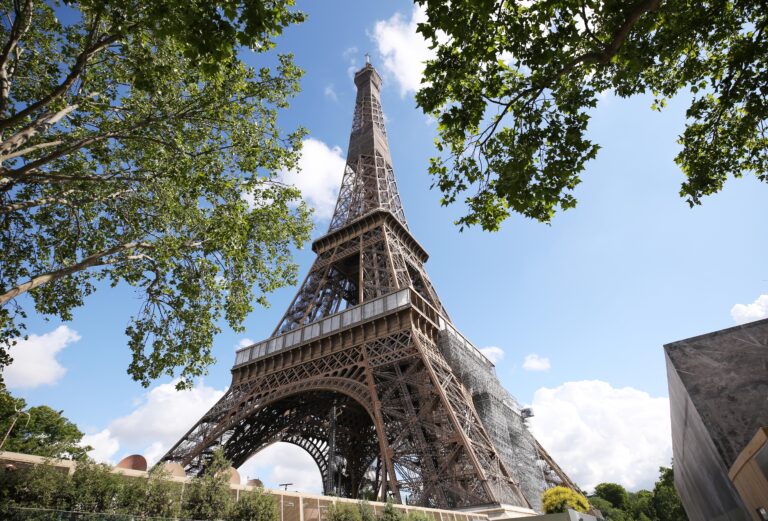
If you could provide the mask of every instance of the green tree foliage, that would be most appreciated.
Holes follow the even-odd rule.
[[[144,495],[144,507],[138,511],[147,517],[176,517],[181,510],[182,488],[181,484],[176,482],[170,481],[170,474],[161,467],[157,466],[149,471],[149,475],[146,484],[146,492]]]
[[[110,467],[105,464],[98,464],[88,461],[79,463],[72,477],[72,483],[73,493],[70,499],[69,510],[92,512],[111,512],[115,504],[116,498],[120,496],[121,489],[125,486],[120,476],[112,473]]]
[[[39,465],[16,470],[0,469],[0,518],[8,517],[11,508],[18,506],[52,509],[69,509],[74,491],[71,477],[64,471],[49,465]]]
[[[333,504],[328,508],[326,520],[329,521],[362,521],[362,516],[361,511],[358,505],[352,503],[338,502]]]
[[[595,495],[589,497],[590,504],[602,512],[608,521],[687,521],[687,517],[673,483],[673,472],[671,468],[660,467],[660,476],[655,485],[653,491],[643,490],[628,493],[619,485],[612,483],[601,483],[595,487]]]
[[[457,222],[462,225],[478,225],[493,231],[513,212],[548,223],[557,211],[572,208],[576,203],[573,193],[587,162],[595,157],[600,146],[586,138],[591,109],[596,107],[600,93],[611,92],[622,98],[651,92],[656,98],[653,108],[662,109],[665,99],[684,91],[693,93],[685,130],[680,137],[681,150],[676,159],[686,177],[679,194],[691,205],[700,204],[702,197],[719,191],[728,177],[751,173],[768,182],[768,137],[766,133],[768,81],[764,73],[768,54],[767,11],[762,4],[748,0],[668,2],[657,0],[631,0],[615,2],[592,0],[556,0],[540,2],[414,0],[426,9],[427,21],[418,28],[436,49],[436,58],[426,65],[424,85],[417,95],[417,104],[439,121],[438,149],[444,156],[432,159],[430,170],[448,205],[467,192],[468,213]]]
[[[273,497],[264,493],[262,489],[251,491],[241,492],[239,499],[233,506],[230,514],[228,518],[231,521],[279,521],[279,512],[277,504]]]
[[[595,488],[595,495],[607,501],[615,508],[624,509],[628,506],[629,498],[627,491],[623,486],[615,483],[600,483]]]
[[[687,521],[688,519],[680,499],[674,486],[674,473],[672,468],[660,467],[660,477],[654,486],[652,503],[657,516],[658,521]]]
[[[72,0],[56,7],[40,0],[0,0],[0,266],[0,367],[9,363],[8,349],[24,331],[24,318],[30,309],[67,321],[98,286],[130,285],[142,302],[125,330],[133,357],[128,372],[144,385],[163,374],[180,374],[183,387],[212,363],[211,345],[222,318],[237,331],[255,303],[267,305],[266,294],[297,279],[290,249],[306,240],[311,226],[306,206],[296,203],[299,192],[276,181],[276,172],[296,166],[303,130],[286,133],[277,124],[277,114],[297,91],[301,72],[287,55],[278,56],[275,67],[250,68],[237,55],[244,46],[260,53],[273,47],[273,39],[286,25],[303,20],[291,7],[292,0],[253,2],[242,0]],[[267,56],[255,53],[254,59],[266,64]]]
[[[629,494],[629,512],[639,521],[649,521],[657,518],[653,502],[654,493],[647,490],[641,490],[637,492]]]
[[[570,508],[582,512],[586,512],[589,507],[587,500],[584,496],[567,487],[557,486],[545,491],[542,495],[542,504],[545,513],[558,513],[565,512]]]
[[[84,460],[90,447],[80,445],[83,434],[75,425],[62,415],[63,411],[56,411],[46,406],[37,406],[26,409],[26,403],[23,399],[14,397],[5,390],[0,390],[0,440],[9,435],[1,449],[52,458]]]
[[[375,512],[373,508],[367,500],[363,500],[358,503],[358,507],[360,511],[361,521],[377,521],[377,517]]]
[[[181,484],[166,480],[168,476],[161,470],[151,470],[148,479],[129,477],[111,473],[107,466],[84,461],[79,461],[72,476],[66,470],[45,464],[13,470],[0,470],[0,518],[8,514],[14,507],[53,509],[67,511],[96,512],[108,514],[128,514],[139,517],[175,517],[179,511],[179,499],[181,495]]]
[[[600,497],[589,497],[589,501],[593,508],[599,510],[607,521],[635,521],[635,519],[628,513],[621,509],[616,508],[608,501]]]
[[[231,465],[224,455],[222,448],[215,450],[205,472],[195,477],[189,485],[185,498],[184,511],[186,516],[195,519],[219,519],[224,517],[229,511],[232,501],[229,488],[230,478],[229,470]]]
[[[386,503],[385,507],[380,517],[380,521],[403,521],[404,517],[403,513],[395,507],[391,499],[388,499]]]

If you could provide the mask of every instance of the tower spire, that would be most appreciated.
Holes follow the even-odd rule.
[[[350,222],[377,209],[389,211],[407,228],[407,224],[403,210],[394,175],[381,103],[381,76],[368,61],[365,66],[355,74],[354,81],[357,88],[356,101],[344,174],[335,211],[329,226],[329,232],[335,231]]]

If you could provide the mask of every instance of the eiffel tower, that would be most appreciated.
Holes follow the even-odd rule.
[[[354,498],[368,496],[438,508],[469,508],[500,504],[540,511],[540,493],[551,485],[574,485],[531,435],[524,422],[528,414],[499,384],[491,362],[454,327],[423,267],[429,255],[410,232],[395,181],[380,100],[381,77],[369,63],[354,75],[357,94],[347,161],[336,207],[327,233],[311,244],[317,256],[301,287],[270,338],[237,352],[230,389],[162,459],[181,463],[191,474],[203,471],[213,449],[221,446],[236,468],[260,450],[277,441],[298,445],[311,455],[321,472],[325,493]]]

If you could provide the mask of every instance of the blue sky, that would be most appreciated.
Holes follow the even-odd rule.
[[[619,481],[633,490],[653,483],[658,465],[670,463],[671,449],[663,344],[768,314],[768,243],[763,230],[768,219],[768,186],[750,177],[728,181],[723,191],[692,210],[677,194],[683,177],[673,160],[678,150],[676,138],[684,128],[687,97],[674,98],[661,114],[650,110],[651,98],[620,99],[607,94],[594,112],[589,136],[603,147],[596,160],[589,163],[577,191],[578,207],[557,216],[549,226],[512,216],[497,234],[471,229],[461,233],[451,222],[462,214],[462,208],[442,208],[426,171],[437,127],[417,109],[413,98],[426,48],[414,30],[419,14],[410,2],[332,1],[299,4],[310,16],[304,24],[289,28],[279,42],[278,51],[294,53],[297,64],[306,71],[300,94],[282,118],[286,130],[300,123],[310,131],[300,174],[285,173],[285,180],[297,183],[318,215],[316,235],[324,233],[343,168],[355,94],[350,72],[362,66],[366,51],[384,78],[383,104],[396,176],[411,230],[432,256],[426,267],[455,324],[477,345],[496,359],[498,377],[520,402],[534,405],[533,428],[540,440],[578,483],[588,488],[600,481]],[[18,360],[6,373],[13,392],[32,403],[55,406],[87,432],[98,458],[113,462],[134,451],[157,457],[227,388],[236,345],[244,339],[259,340],[268,337],[294,294],[295,287],[275,292],[270,309],[255,311],[247,320],[244,335],[225,330],[215,341],[216,364],[192,392],[176,393],[166,379],[144,390],[124,372],[130,360],[123,331],[140,298],[128,287],[99,290],[66,325],[34,316],[27,322],[34,337],[11,352]],[[247,464],[241,473],[272,484],[289,479],[301,490],[318,490],[318,475],[310,460],[297,449],[274,446]],[[304,274],[313,258],[308,247],[296,253]],[[256,66],[269,58],[245,55]]]

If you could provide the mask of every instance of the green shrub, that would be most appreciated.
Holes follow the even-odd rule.
[[[384,510],[381,516],[379,521],[403,521],[404,516],[403,516],[402,512],[396,509],[391,499],[388,499]]]
[[[640,490],[634,493],[629,493],[629,508],[628,510],[637,521],[649,521],[657,517],[655,510],[653,506],[654,493],[648,490]]]
[[[362,517],[361,512],[358,506],[352,503],[338,502],[329,507],[327,514],[326,521],[362,521]]]
[[[119,485],[117,493],[115,507],[118,513],[141,516],[147,515],[147,506],[148,484],[146,479],[137,477],[123,477],[117,481]]]
[[[47,464],[14,470],[0,470],[0,513],[6,514],[9,507],[16,506],[58,509],[64,509],[68,507],[72,493],[72,485],[70,476],[66,472]]]
[[[105,464],[98,464],[91,462],[79,462],[71,478],[72,486],[72,498],[69,506],[70,510],[89,512],[95,512],[114,513],[122,483],[125,477],[111,473],[111,467]]]
[[[556,486],[545,491],[542,495],[542,502],[545,513],[557,513],[566,512],[568,508],[581,512],[585,512],[590,508],[587,499],[582,495],[568,488],[560,486]]]
[[[203,520],[211,520],[224,518],[229,511],[232,500],[229,486],[230,476],[229,472],[230,464],[223,454],[223,450],[219,449],[214,452],[211,460],[204,473],[194,478],[187,488],[188,492],[185,496],[184,517]]]
[[[277,504],[273,497],[264,493],[262,489],[258,489],[253,491],[248,491],[241,493],[239,500],[235,503],[231,509],[229,519],[231,521],[279,521],[279,512]]]
[[[155,466],[149,473],[146,485],[146,504],[144,509],[145,513],[148,517],[176,517],[180,514],[182,485],[176,482],[170,481],[170,476],[168,472],[160,466]]]
[[[362,521],[377,521],[377,517],[373,508],[367,500],[363,500],[358,503],[358,507],[360,511]]]
[[[634,518],[628,513],[620,509],[614,508],[610,502],[598,496],[591,496],[589,501],[593,507],[599,510],[607,521],[634,521]]]

